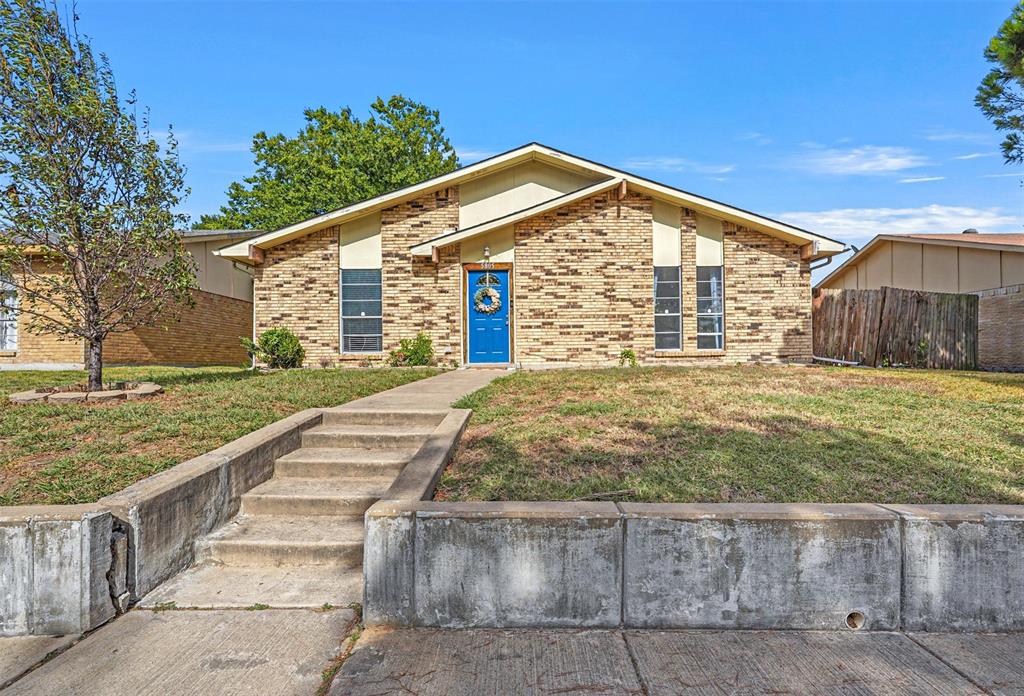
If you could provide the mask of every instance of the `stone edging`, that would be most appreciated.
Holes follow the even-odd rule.
[[[60,404],[121,400],[134,400],[154,397],[165,392],[159,384],[148,382],[134,383],[133,382],[108,384],[106,389],[94,391],[78,391],[74,387],[70,388],[37,389],[15,393],[9,396],[9,401],[14,404],[47,403]]]
[[[374,504],[366,514],[364,620],[371,625],[456,627],[566,627],[812,629],[863,628],[867,630],[947,631],[1024,631],[1024,506],[786,505],[701,504],[685,505],[592,503],[444,503],[394,499]]]

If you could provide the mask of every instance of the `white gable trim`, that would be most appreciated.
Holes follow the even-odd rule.
[[[218,250],[215,254],[250,264],[250,248],[267,249],[325,227],[339,224],[420,196],[431,191],[459,184],[529,160],[536,160],[564,168],[625,180],[633,190],[799,244],[817,242],[812,259],[841,253],[847,248],[841,242],[753,213],[574,156],[537,143],[527,145],[420,183],[360,202]]]

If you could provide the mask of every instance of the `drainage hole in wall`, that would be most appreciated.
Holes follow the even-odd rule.
[[[857,630],[863,627],[865,620],[864,614],[858,611],[853,611],[848,614],[846,618],[846,624],[850,629]]]

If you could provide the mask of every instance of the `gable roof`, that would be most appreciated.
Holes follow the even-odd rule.
[[[613,179],[623,180],[632,189],[659,199],[775,236],[797,244],[814,244],[812,259],[834,255],[847,249],[843,243],[813,232],[620,170],[602,165],[535,142],[458,169],[452,172],[320,215],[218,250],[216,254],[251,264],[249,248],[266,249],[330,226],[338,225],[418,197],[435,190],[464,183],[528,161],[538,161],[565,169],[606,177],[605,183]]]
[[[950,246],[1020,253],[1024,253],[1024,234],[1016,233],[944,233],[940,234],[883,234],[877,235],[816,284],[815,287],[822,287],[832,279],[836,277],[870,253],[880,242],[887,241],[906,242],[940,246]]]

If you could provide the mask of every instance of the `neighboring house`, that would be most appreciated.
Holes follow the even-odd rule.
[[[283,325],[300,336],[309,364],[380,359],[402,339],[427,332],[440,360],[472,364],[514,364],[529,367],[617,364],[621,351],[631,348],[643,363],[807,361],[812,357],[810,262],[841,252],[845,245],[820,235],[534,143],[409,187],[365,201],[218,250],[217,255],[254,266],[254,312],[257,333]]]
[[[878,235],[817,284],[816,288],[855,289],[877,289],[884,286],[933,292],[967,293],[979,295],[979,320],[978,343],[979,364],[984,368],[1013,369],[1024,368],[1024,233],[978,233],[973,229],[960,234]]]
[[[186,248],[196,260],[198,289],[193,291],[194,307],[183,309],[176,319],[160,322],[156,326],[138,328],[129,332],[111,334],[104,343],[104,362],[108,365],[143,365],[150,364],[189,365],[242,364],[248,359],[239,339],[252,334],[252,278],[248,269],[214,254],[217,247],[258,235],[259,231],[229,230],[188,230],[182,232]],[[0,309],[0,369],[59,368],[80,368],[84,362],[85,341],[29,333],[26,328],[32,317],[26,314]],[[0,291],[5,297],[4,307],[17,306],[19,300],[11,287],[0,280]]]

